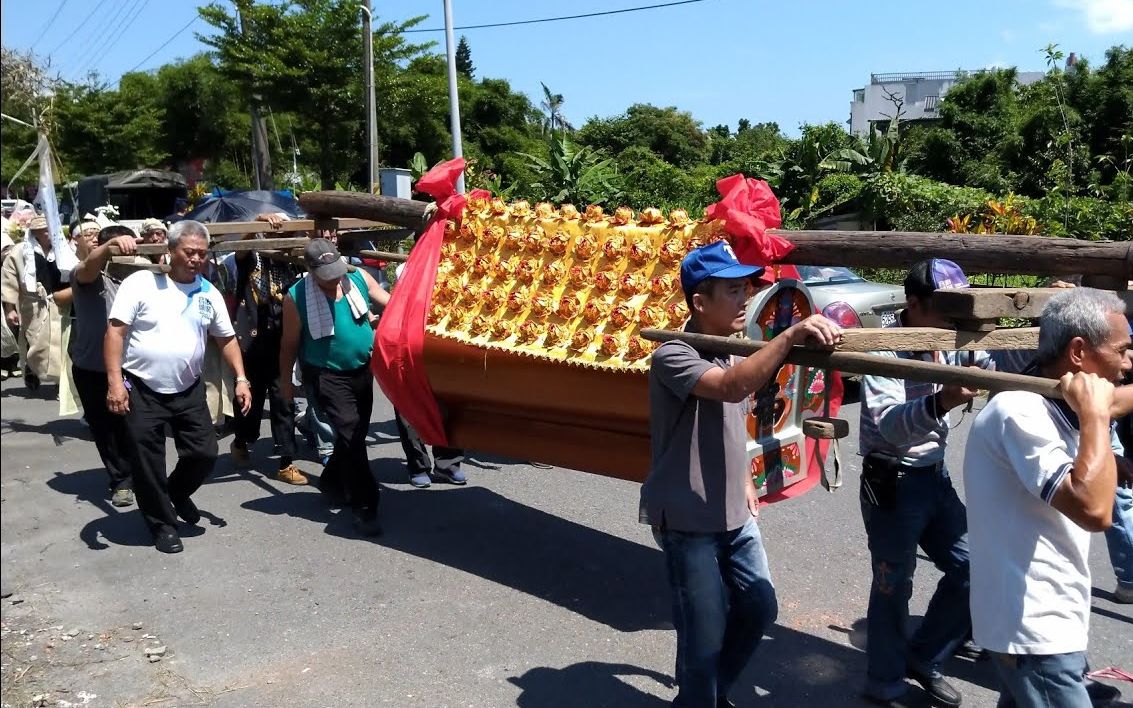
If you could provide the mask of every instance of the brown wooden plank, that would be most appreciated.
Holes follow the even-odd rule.
[[[936,291],[933,298],[933,307],[948,317],[976,319],[995,319],[1005,317],[1038,318],[1049,299],[1065,289],[1058,288],[966,288]],[[1127,290],[1117,292],[1118,296],[1123,298],[1128,308],[1133,306],[1133,293]]]
[[[772,230],[768,232],[788,238],[796,247],[783,259],[784,263],[807,265],[840,265],[850,267],[906,268],[925,257],[947,258],[956,262],[969,273],[1060,275],[1091,274],[1133,279],[1133,242],[1097,242],[1064,238],[999,235],[965,235],[945,233],[841,231],[794,231]]]
[[[390,252],[364,249],[357,251],[356,256],[367,258],[372,258],[385,261],[402,263],[407,261],[409,256],[406,254],[402,254]]]
[[[211,250],[215,253],[258,251],[289,249],[300,249],[305,247],[310,240],[305,237],[297,237],[293,238],[269,238],[219,242],[212,245]]]
[[[1038,340],[1038,327],[996,329],[990,332],[978,332],[925,327],[897,327],[893,328],[845,328],[843,343],[836,348],[840,352],[900,351],[952,351],[1036,349]]]
[[[261,221],[235,222],[221,222],[205,224],[211,237],[217,240],[225,241],[255,233],[287,233],[299,231],[312,231],[315,227],[315,219],[297,219],[281,223],[280,228],[273,229],[269,223]],[[387,224],[367,219],[347,218],[337,219],[339,229],[360,229],[389,230],[393,227]]]
[[[820,351],[794,347],[785,358],[787,363],[833,370],[854,374],[887,376],[946,385],[961,385],[969,388],[995,391],[1010,390],[1030,391],[1044,396],[1061,398],[1057,380],[985,370],[980,368],[954,366],[861,353]],[[640,336],[651,341],[682,340],[702,350],[742,356],[752,355],[767,343],[732,337],[722,337],[679,331],[643,329]]]
[[[164,244],[136,244],[136,251],[137,255],[162,255],[168,252],[168,247]],[[122,255],[116,246],[110,245],[110,251],[113,257]]]

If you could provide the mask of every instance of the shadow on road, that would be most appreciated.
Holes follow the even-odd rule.
[[[57,472],[46,484],[55,491],[75,497],[77,501],[89,503],[97,508],[104,515],[87,523],[79,532],[81,540],[92,550],[105,550],[111,545],[130,546],[143,546],[152,545],[153,541],[136,506],[119,509],[109,503],[108,478],[105,470],[101,467],[67,473]]]
[[[670,626],[667,585],[660,551],[536,510],[481,487],[450,488],[441,493],[424,493],[383,485],[381,515],[385,533],[375,541],[384,546],[467,572],[542,599],[616,629],[629,632]],[[355,539],[348,512],[333,513],[317,492],[275,493],[242,504],[244,508],[274,515],[284,514],[328,525],[325,533]],[[405,479],[404,461],[386,458],[372,462],[382,482]]]
[[[578,663],[561,669],[541,667],[531,669],[521,676],[508,678],[510,682],[522,691],[515,704],[521,708],[569,707],[588,708],[662,708],[669,705],[668,701],[649,694],[625,682],[624,677],[644,677],[667,687],[671,687],[671,677],[627,664],[617,664],[591,661]]]
[[[6,435],[12,433],[32,433],[40,435],[50,435],[56,447],[62,446],[69,439],[94,441],[89,429],[79,418],[56,418],[42,424],[30,424],[20,420],[3,420],[0,424],[0,435]]]

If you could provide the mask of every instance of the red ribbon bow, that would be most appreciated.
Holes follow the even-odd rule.
[[[371,368],[383,392],[406,421],[415,428],[426,444],[446,446],[448,442],[438,404],[427,378],[423,355],[426,316],[431,302],[444,235],[446,221],[451,218],[460,219],[468,197],[456,192],[456,183],[465,168],[464,158],[456,158],[436,166],[418,180],[417,190],[431,195],[439,207],[416,243],[381,318],[376,334]],[[474,198],[486,197],[489,193],[477,189],[470,196]]]
[[[767,182],[737,174],[717,181],[716,187],[723,199],[705,208],[705,217],[710,220],[717,219],[723,222],[725,231],[732,237],[731,242],[739,260],[744,263],[756,265],[770,265],[788,254],[795,246],[786,239],[776,235],[767,235],[766,230],[777,228],[781,225],[780,204]]]

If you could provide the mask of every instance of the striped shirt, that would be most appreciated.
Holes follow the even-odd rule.
[[[892,377],[867,375],[862,378],[859,447],[861,456],[876,454],[895,459],[901,464],[915,467],[928,466],[943,462],[950,423],[949,411],[938,409],[934,395],[942,389],[940,385]],[[953,352],[873,352],[879,356],[930,362],[955,366],[975,365],[993,371],[996,366],[986,351]],[[900,326],[904,313],[892,327]]]

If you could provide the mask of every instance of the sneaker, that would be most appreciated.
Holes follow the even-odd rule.
[[[955,688],[950,685],[938,671],[926,673],[910,668],[907,675],[920,685],[936,704],[953,708],[960,706],[962,702],[961,696]]]
[[[1125,585],[1117,585],[1113,594],[1113,601],[1122,604],[1133,604],[1133,586]]]
[[[200,522],[201,516],[198,509],[189,497],[182,500],[174,499],[172,501],[173,505],[181,519],[191,525],[195,525]]]
[[[157,550],[161,552],[171,554],[183,551],[183,544],[175,529],[165,526],[156,531],[154,543]]]
[[[230,454],[235,465],[239,468],[245,469],[249,467],[251,463],[249,451],[245,445],[234,441],[230,446]]]
[[[449,470],[443,470],[439,468],[435,468],[432,472],[432,478],[455,485],[464,485],[468,482],[464,471],[458,468]]]
[[[128,488],[123,488],[121,489],[117,489],[112,493],[111,504],[115,507],[127,507],[133,505],[135,502],[134,494],[132,490]]]
[[[292,485],[308,485],[308,479],[293,463],[276,473],[276,479]]]
[[[423,471],[409,475],[409,483],[416,488],[428,488],[431,484],[431,479],[429,473]]]

